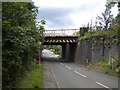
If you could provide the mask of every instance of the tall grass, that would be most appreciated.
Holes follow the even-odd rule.
[[[34,62],[33,64],[33,68],[25,74],[23,78],[20,79],[17,83],[16,87],[19,88],[43,88],[44,87],[43,80],[44,76],[43,69],[43,64],[39,64],[39,66],[37,66]]]

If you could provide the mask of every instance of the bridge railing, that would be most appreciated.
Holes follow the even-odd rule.
[[[81,31],[78,29],[58,29],[56,30],[44,30],[43,35],[46,36],[76,36],[76,34],[74,33]]]

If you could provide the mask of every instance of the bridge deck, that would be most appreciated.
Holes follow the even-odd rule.
[[[59,44],[59,45],[62,44],[73,43],[77,43],[78,42],[77,38],[80,37],[75,34],[75,33],[79,31],[79,29],[59,29],[57,30],[46,30],[43,32],[44,38],[43,46],[44,45],[51,45],[56,44],[54,45]]]
[[[52,44],[57,45],[58,43],[58,45],[70,43],[77,43],[78,42],[77,38],[78,40],[78,36],[45,36],[44,40],[43,45],[54,45]]]

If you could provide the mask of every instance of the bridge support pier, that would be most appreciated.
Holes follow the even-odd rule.
[[[66,45],[62,45],[62,58],[65,59],[66,59]]]
[[[63,59],[67,59],[69,61],[73,62],[74,60],[76,48],[76,44],[64,44],[66,45],[62,45],[62,57]]]

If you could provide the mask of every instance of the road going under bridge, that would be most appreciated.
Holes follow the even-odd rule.
[[[44,36],[44,43],[43,41],[42,45],[61,45],[62,47],[62,59],[58,59],[55,55],[48,50],[43,50],[43,60],[45,60],[44,64],[45,66],[44,70],[46,71],[44,72],[45,78],[45,87],[48,88],[84,88],[90,88],[94,90],[98,89],[103,90],[119,90],[117,89],[112,89],[114,88],[118,88],[118,78],[112,77],[99,73],[86,69],[82,67],[80,67],[73,63],[76,56],[75,57],[77,47],[78,37],[80,37],[76,35],[73,33],[80,31],[78,30],[73,29],[68,29],[66,30],[46,30],[43,32]],[[65,62],[67,59],[71,63]],[[53,74],[54,75],[53,78],[52,77]],[[55,57],[51,57],[54,56],[55,56]],[[65,61],[63,61],[64,59]]]
[[[77,42],[78,42],[78,35],[76,35],[76,32],[79,32],[79,29],[60,29],[58,30],[44,30],[43,34],[44,36],[44,40],[42,44],[43,45],[61,45],[62,47],[62,58],[65,59],[69,60],[70,61],[74,61],[75,54],[74,54]]]

